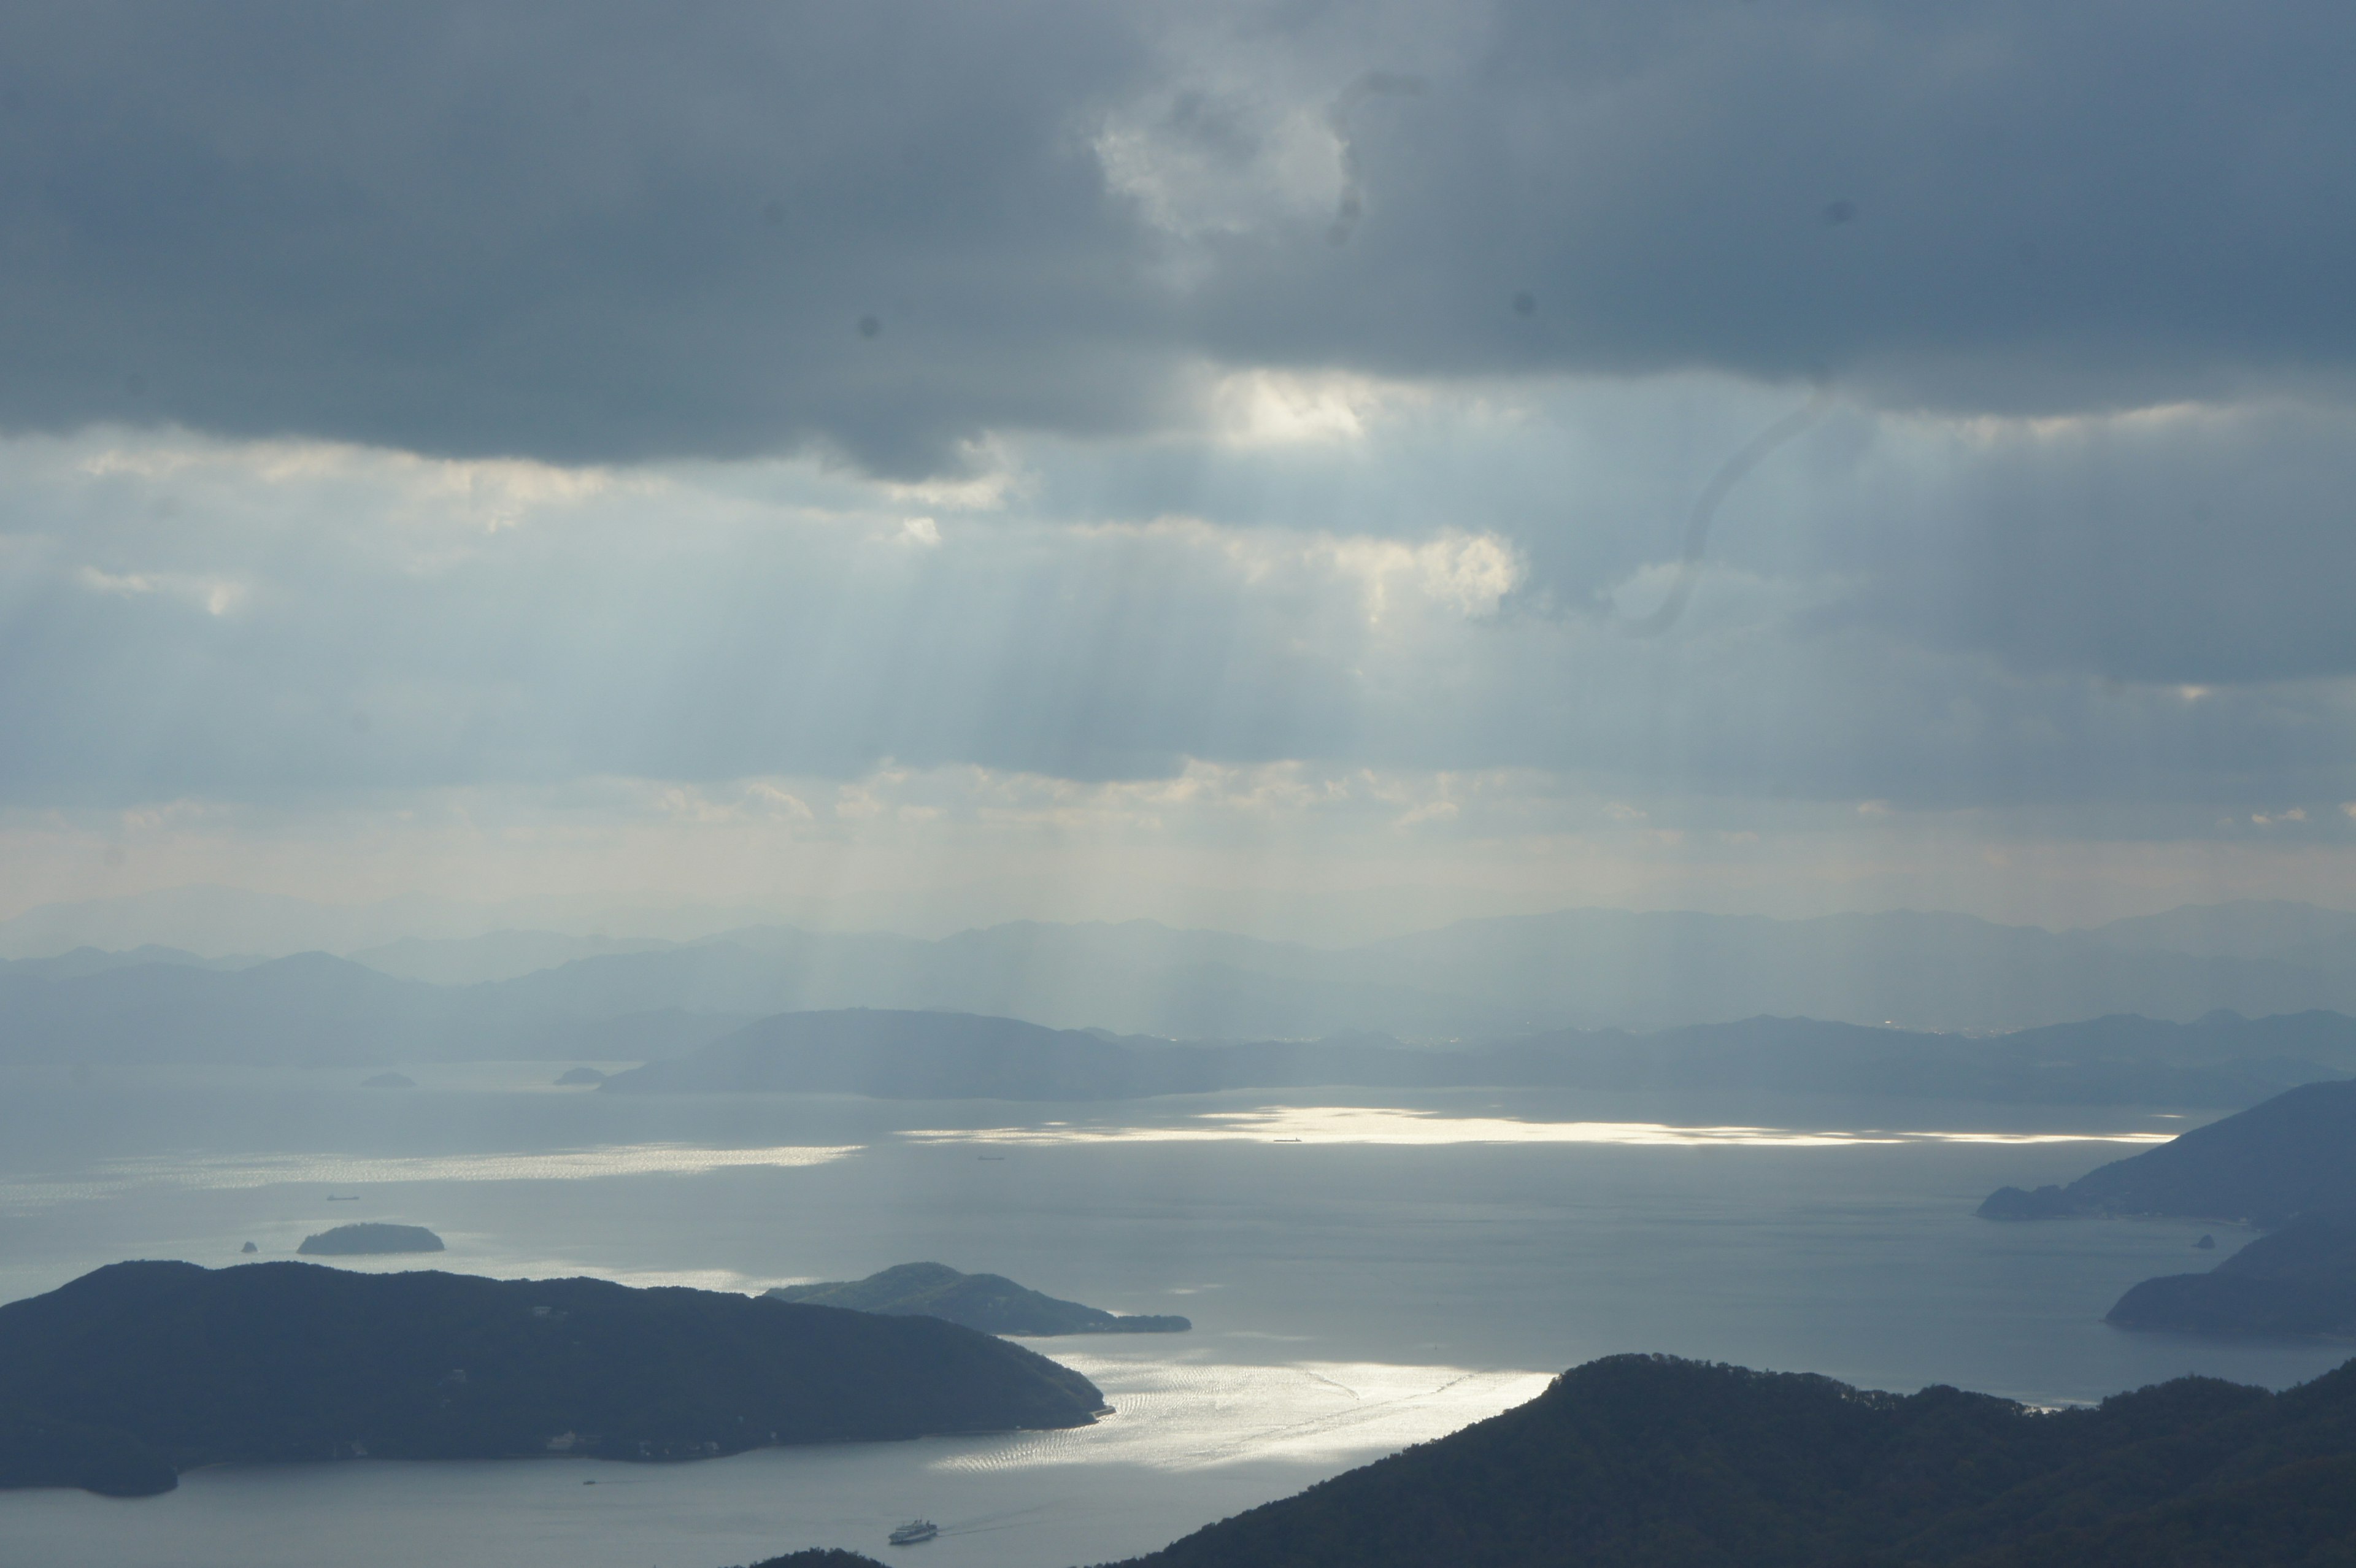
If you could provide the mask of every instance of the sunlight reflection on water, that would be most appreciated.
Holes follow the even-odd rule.
[[[823,1164],[859,1153],[864,1145],[717,1148],[667,1143],[646,1143],[550,1151],[414,1157],[371,1157],[315,1153],[216,1157],[180,1155],[105,1162],[80,1179],[0,1181],[0,1207],[16,1211],[146,1187],[225,1191],[294,1184],[347,1187],[385,1183],[429,1182],[539,1181],[653,1175],[699,1175],[736,1168],[797,1168]]]
[[[1446,1434],[1526,1402],[1545,1391],[1552,1374],[1523,1371],[1483,1371],[1453,1366],[1311,1361],[1272,1366],[1113,1358],[1073,1350],[1056,1344],[1055,1358],[1098,1383],[1116,1413],[1091,1428],[1017,1435],[996,1447],[943,1456],[932,1468],[953,1471],[1020,1469],[1051,1466],[1119,1464],[1179,1470],[1273,1458],[1327,1463],[1387,1452]]]
[[[1211,1113],[1189,1122],[1158,1125],[1055,1122],[1023,1127],[910,1130],[901,1136],[914,1141],[1053,1145],[1094,1142],[1277,1141],[1394,1145],[1449,1145],[1500,1143],[1780,1147],[1794,1147],[1929,1143],[2047,1144],[2077,1142],[2163,1144],[2176,1135],[2165,1132],[2024,1133],[1983,1131],[1816,1130],[1740,1125],[1682,1125],[1647,1122],[1548,1122],[1439,1114],[1410,1109],[1356,1106],[1308,1106]]]

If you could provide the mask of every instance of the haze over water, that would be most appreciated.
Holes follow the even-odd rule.
[[[925,1560],[951,1568],[1093,1563],[1152,1548],[1193,1528],[1526,1400],[1563,1367],[1621,1350],[1657,1350],[1907,1390],[1939,1381],[2044,1403],[2085,1400],[2190,1371],[2281,1386],[2338,1363],[2338,1348],[2189,1341],[2108,1329],[2101,1313],[2131,1283],[2215,1259],[2190,1247],[2203,1227],[2163,1221],[1997,1226],[1970,1213],[1995,1185],[2065,1179],[2191,1124],[2151,1112],[1519,1092],[1386,1095],[1387,1108],[1344,1092],[1204,1096],[1106,1106],[604,1095],[547,1087],[562,1063],[423,1070],[418,1091],[362,1090],[352,1072],[12,1073],[0,1119],[0,1295],[13,1300],[126,1256],[236,1264],[243,1240],[284,1258],[305,1233],[358,1217],[428,1223],[450,1243],[446,1254],[358,1264],[751,1289],[932,1258],[1119,1311],[1185,1313],[1190,1335],[1024,1341],[1094,1378],[1118,1413],[1089,1430],[749,1454],[665,1467],[563,1461],[220,1467],[188,1475],[177,1493],[127,1504],[65,1491],[0,1494],[11,1564],[287,1565],[333,1560],[371,1568],[430,1561],[720,1568],[808,1543],[876,1550],[890,1525],[920,1511],[946,1527]]]

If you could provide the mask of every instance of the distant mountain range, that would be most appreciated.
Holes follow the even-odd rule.
[[[581,1008],[495,987],[442,987],[390,977],[349,961],[313,953],[225,970],[166,961],[109,968],[92,965],[53,978],[38,961],[0,966],[0,1062],[66,1061],[106,1065],[182,1062],[301,1066],[366,1066],[431,1061],[508,1059],[646,1059],[699,1046],[744,1023],[744,1018],[658,1008],[640,1014]]]
[[[1985,1037],[1765,1017],[1652,1031],[1554,1029],[1443,1048],[1408,1046],[1388,1034],[1364,1032],[1308,1040],[1194,1041],[1046,1027],[1017,1019],[946,1011],[852,1008],[785,1013],[765,1019],[677,1007],[644,1008],[642,956],[674,964],[733,963],[742,950],[699,948],[587,961],[516,981],[450,988],[389,977],[348,961],[315,954],[226,970],[156,962],[48,977],[35,965],[0,967],[0,1063],[219,1063],[323,1067],[487,1059],[641,1060],[648,1065],[612,1075],[600,1093],[775,1091],[916,1099],[1108,1100],[1241,1088],[1548,1086],[1607,1089],[1744,1089],[2065,1104],[2250,1104],[2288,1086],[2356,1074],[2356,1020],[2330,1011],[2253,1019],[2220,1012],[2186,1024],[2121,1015]]]
[[[1412,1049],[1378,1035],[1309,1042],[1183,1043],[1044,1028],[1019,1020],[942,1012],[853,1009],[783,1015],[756,1022],[694,1051],[609,1076],[599,1093],[829,1093],[892,1099],[1121,1100],[1165,1094],[1333,1085],[1391,1089],[1547,1087],[1826,1093],[2049,1104],[2249,1104],[2290,1085],[2343,1079],[2356,1069],[2356,1020],[2335,1013],[2251,1019],[2221,1013],[2188,1025],[2121,1016],[1986,1039],[1762,1018],[1639,1035],[1618,1030],[1558,1030],[1459,1050]]]
[[[2356,916],[2299,905],[2252,903],[2190,909],[2077,933],[1998,925],[1963,915],[1898,912],[1803,920],[1596,910],[1472,922],[1353,948],[1331,949],[1151,924],[1004,924],[934,940],[754,925],[691,943],[510,930],[450,940],[406,938],[355,949],[362,962],[312,953],[262,961],[168,949],[75,950],[0,965],[0,1058],[373,1061],[496,1056],[649,1059],[692,1048],[759,1017],[851,1008],[948,1010],[1171,1040],[1308,1040],[1377,1032],[1412,1042],[1462,1042],[1579,1028],[1672,1028],[1767,1016],[1944,1031],[1998,1032],[2126,1013],[2188,1022],[2224,1008],[2250,1017],[2356,1009]]]

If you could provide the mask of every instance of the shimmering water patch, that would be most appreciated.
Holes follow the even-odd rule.
[[[1065,1342],[1043,1348],[1102,1388],[1115,1413],[1089,1429],[1020,1435],[991,1449],[944,1456],[932,1467],[946,1470],[1010,1470],[1057,1466],[1117,1464],[1174,1471],[1274,1459],[1328,1465],[1383,1454],[1448,1434],[1526,1402],[1546,1390],[1551,1374],[1520,1370],[1309,1360],[1285,1365],[1240,1365],[1193,1360],[1141,1360],[1075,1352]]]
[[[829,1163],[861,1152],[862,1145],[717,1148],[679,1144],[647,1143],[546,1151],[411,1157],[363,1157],[322,1153],[224,1156],[178,1155],[106,1162],[70,1180],[35,1178],[0,1182],[0,1208],[17,1211],[145,1188],[227,1191],[294,1185],[354,1188],[381,1184],[427,1182],[555,1181],[657,1175],[697,1175],[740,1168],[799,1168]]]
[[[1207,1114],[1184,1122],[1164,1124],[1056,1121],[1019,1127],[912,1130],[901,1136],[913,1141],[1045,1145],[1108,1142],[1249,1141],[1368,1145],[1569,1144],[1812,1147],[1927,1143],[2050,1144],[2065,1143],[2158,1144],[2175,1136],[2165,1132],[2037,1132],[1807,1129],[1747,1125],[1691,1125],[1631,1121],[1539,1121],[1368,1106],[1281,1106]]]

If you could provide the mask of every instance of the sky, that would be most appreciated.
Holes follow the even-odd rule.
[[[991,919],[1139,917],[1338,940],[1483,914],[1589,904],[1790,913],[1916,906],[2059,925],[2242,895],[2351,904],[2356,862],[2356,14],[2332,5],[1786,3],[563,5],[0,7],[0,912],[207,881],[325,900],[567,898],[760,908],[805,921],[933,930]]]

